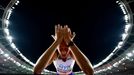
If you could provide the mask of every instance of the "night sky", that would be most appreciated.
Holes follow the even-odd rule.
[[[13,11],[12,15],[10,19],[10,27],[9,25],[10,32],[13,37],[13,40],[16,45],[21,52],[30,60],[35,63],[41,54],[52,44],[54,40],[51,36],[54,32],[54,26],[57,24],[65,25],[66,23],[71,28],[72,32],[76,32],[76,38],[75,36],[74,41],[76,44],[80,49],[89,59],[93,65],[98,63],[99,62],[112,52],[112,51],[121,39],[121,34],[123,33],[124,25],[124,21],[123,14],[120,8],[116,2],[116,0],[89,0],[84,2],[83,0],[81,1],[73,1],[75,2],[69,1],[63,1],[65,0],[60,1],[54,0],[56,1],[32,0],[20,0],[20,2],[18,6]],[[54,66],[52,65],[51,65],[47,68],[50,70],[55,70],[54,68],[50,68]],[[78,71],[79,69],[77,65],[74,65],[77,67],[74,67],[74,71]]]

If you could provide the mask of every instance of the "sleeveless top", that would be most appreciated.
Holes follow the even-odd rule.
[[[70,55],[69,55],[66,60],[67,61],[64,61],[58,57],[58,58],[53,61],[55,67],[57,71],[57,73],[62,74],[70,74],[72,71],[75,61]]]

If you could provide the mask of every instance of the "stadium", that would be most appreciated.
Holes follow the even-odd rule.
[[[122,11],[123,12],[126,25],[125,24],[124,32],[122,35],[122,39],[114,49],[107,57],[97,64],[93,65],[95,75],[134,75],[134,43],[134,26],[133,28],[134,22],[134,0],[119,0],[115,2],[118,4]],[[6,73],[13,74],[33,74],[33,71],[34,63],[32,62],[23,55],[16,46],[14,42],[12,40],[12,35],[10,35],[10,30],[8,29],[10,18],[10,17],[12,13],[20,2],[19,0],[9,0],[1,2],[0,3],[0,41],[0,74],[8,74]],[[44,70],[42,73],[42,74],[47,75],[55,75],[56,73],[56,72],[45,69]],[[73,72],[77,75],[85,75],[83,71],[76,71],[78,72]]]

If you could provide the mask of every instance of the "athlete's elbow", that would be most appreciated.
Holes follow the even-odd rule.
[[[94,75],[94,71],[91,67],[90,69],[84,69],[84,73],[87,75]]]
[[[93,69],[89,71],[87,75],[94,75],[94,70]]]
[[[94,75],[94,71],[90,71],[92,70],[85,72],[86,75]]]
[[[37,67],[34,67],[33,70],[34,75],[38,75],[41,74],[42,71]]]

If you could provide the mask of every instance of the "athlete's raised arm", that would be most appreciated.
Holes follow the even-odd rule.
[[[64,39],[68,45],[72,53],[74,58],[76,61],[76,62],[82,71],[87,75],[93,75],[94,73],[94,72],[91,62],[89,60],[81,51],[76,45],[71,38],[70,38],[72,34],[71,33],[70,27],[69,29],[67,25],[66,27],[63,27],[66,29],[64,29],[66,33],[64,37]]]
[[[40,57],[37,61],[34,67],[34,74],[41,74],[42,70],[48,66],[51,61],[52,63],[52,58],[55,53],[57,47],[61,42],[63,39],[63,35],[62,26],[58,25],[59,26],[55,26],[55,40],[51,45]]]

